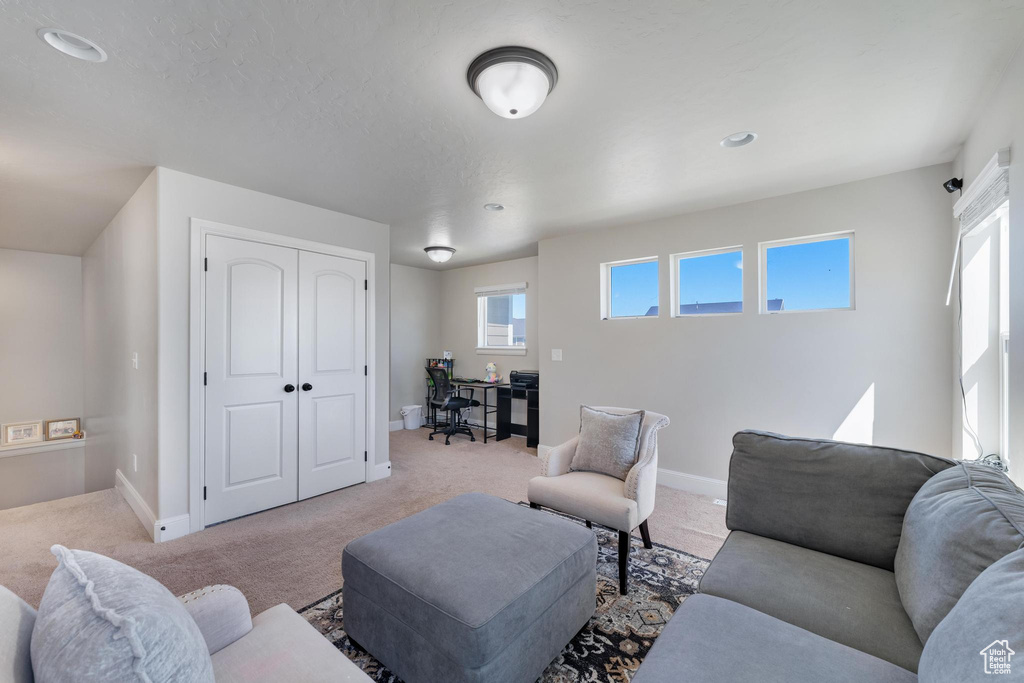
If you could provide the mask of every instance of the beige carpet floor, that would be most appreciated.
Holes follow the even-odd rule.
[[[464,492],[481,491],[515,501],[526,500],[527,481],[541,470],[534,450],[525,448],[525,440],[517,438],[485,444],[457,438],[446,448],[442,441],[428,441],[426,430],[392,432],[390,440],[392,476],[387,479],[357,486],[224,523],[170,542],[153,544],[121,495],[113,489],[8,510],[0,511],[0,583],[37,606],[56,561],[48,549],[53,543],[98,552],[128,564],[152,576],[178,595],[209,584],[226,583],[239,587],[247,597],[254,614],[283,601],[298,609],[341,587],[341,550],[348,541]],[[724,508],[706,498],[658,486],[657,507],[649,522],[653,540],[710,559],[726,537]]]

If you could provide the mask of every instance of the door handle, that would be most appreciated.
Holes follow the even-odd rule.
[[[287,384],[286,386],[285,384],[284,390],[286,393],[290,393],[295,391],[295,386],[291,384]]]
[[[303,391],[309,391],[313,388],[311,384],[309,383],[304,383],[301,387]]]

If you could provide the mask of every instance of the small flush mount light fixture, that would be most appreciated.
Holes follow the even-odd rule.
[[[503,211],[505,207],[501,204],[497,203],[486,203],[483,208],[488,211],[497,212]]]
[[[557,70],[553,62],[545,55],[533,49],[515,46],[507,46],[490,50],[478,56],[470,65],[467,75],[469,86],[484,102],[491,111],[500,116],[511,119],[524,118],[538,110],[557,82]]]
[[[452,248],[440,246],[432,246],[424,249],[429,258],[435,262],[440,263],[444,263],[451,259],[456,250]]]
[[[722,139],[720,145],[726,148],[732,148],[745,146],[755,141],[758,137],[757,133],[750,131],[744,131],[729,135]]]
[[[105,51],[92,41],[64,30],[55,28],[42,28],[37,31],[37,35],[50,46],[65,54],[85,61],[96,62],[104,62],[107,58]]]

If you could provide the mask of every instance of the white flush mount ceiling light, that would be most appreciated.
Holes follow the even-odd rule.
[[[486,203],[483,208],[488,211],[497,212],[503,211],[505,207],[501,204],[497,203]]]
[[[732,148],[745,146],[755,141],[758,137],[757,133],[750,131],[744,131],[732,134],[722,139],[720,145],[726,148]]]
[[[444,263],[451,259],[456,250],[452,248],[440,246],[432,246],[424,249],[429,258],[435,262],[440,263]]]
[[[531,48],[508,46],[490,50],[478,56],[470,65],[467,75],[469,86],[484,102],[491,111],[504,118],[519,119],[530,115],[539,109],[557,82],[557,70],[554,63],[545,55]]]
[[[104,62],[107,58],[105,51],[92,41],[64,30],[55,28],[42,28],[37,31],[37,35],[51,47],[65,54],[85,61],[96,62]]]

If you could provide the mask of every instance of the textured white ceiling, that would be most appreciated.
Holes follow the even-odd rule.
[[[155,164],[392,224],[394,262],[434,268],[421,249],[436,242],[459,250],[447,267],[533,254],[540,238],[588,228],[651,218],[852,180],[949,160],[1024,33],[1024,0],[867,0],[851,1],[623,0],[406,1],[270,0],[0,0],[0,247],[81,254]],[[547,53],[559,67],[560,81],[541,111],[513,122],[491,114],[464,82],[467,65],[482,50],[519,43]],[[48,48],[34,33],[42,25],[63,28],[96,40],[111,57],[104,65],[76,61]],[[725,151],[717,143],[724,135],[749,128],[761,136],[752,146]],[[482,205],[493,200],[509,207],[502,213],[484,212]]]

